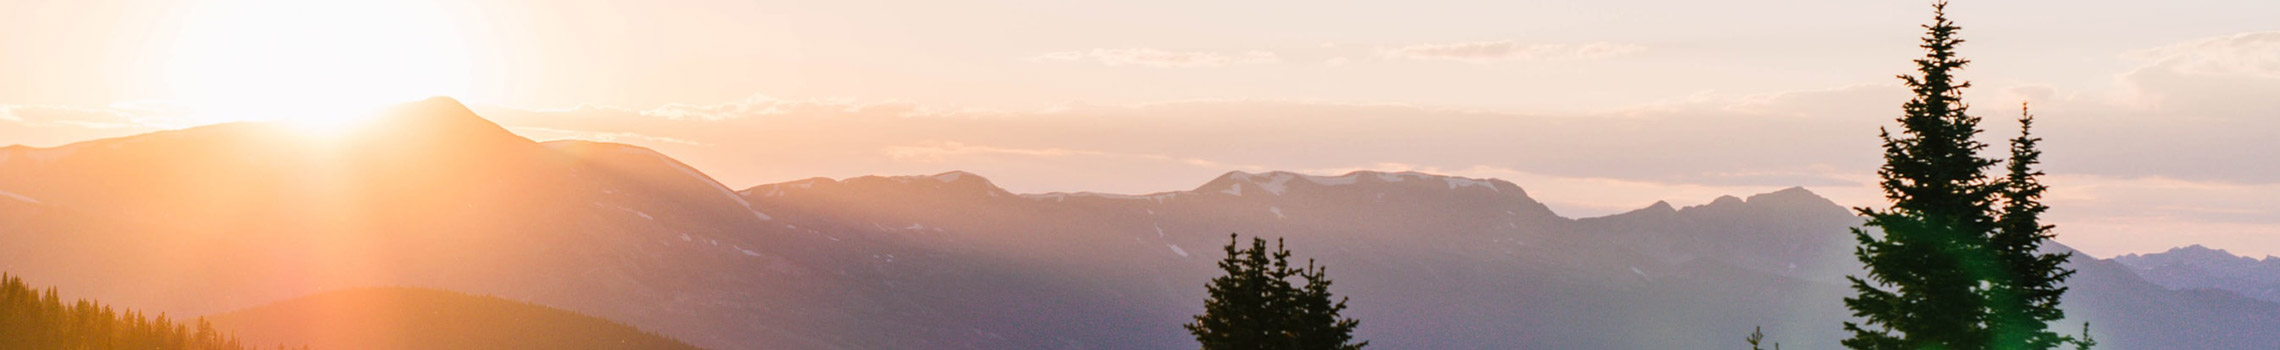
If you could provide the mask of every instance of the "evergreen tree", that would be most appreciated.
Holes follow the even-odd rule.
[[[2010,158],[2006,165],[2007,175],[2000,183],[2004,206],[1991,242],[2006,273],[1995,276],[2002,279],[1991,283],[1989,327],[1996,338],[1993,342],[2007,349],[2054,349],[2070,339],[2049,330],[2048,323],[2065,317],[2059,306],[2061,295],[2068,289],[2062,283],[2076,272],[2064,266],[2072,254],[2068,252],[2044,252],[2043,244],[2054,237],[2050,230],[2055,226],[2042,224],[2038,217],[2049,208],[2038,201],[2047,189],[2038,179],[2043,173],[2034,169],[2042,152],[2036,147],[2041,139],[2031,136],[2033,116],[2022,103],[2020,116],[2021,134],[2010,142]]]
[[[1958,28],[1944,16],[1945,2],[1935,4],[1935,17],[1921,46],[1929,50],[1925,57],[1915,60],[1920,76],[1900,76],[1917,96],[1903,106],[1902,135],[1880,132],[1885,148],[1885,165],[1879,170],[1880,184],[1892,206],[1884,209],[1856,208],[1867,219],[1866,225],[1881,229],[1881,237],[1856,227],[1852,232],[1859,244],[1854,253],[1867,269],[1867,277],[1847,276],[1858,295],[1844,301],[1862,323],[1846,322],[1843,328],[1854,334],[1842,343],[1852,349],[1984,349],[1988,338],[1982,323],[1987,319],[1980,281],[1993,274],[1994,260],[1985,238],[1995,225],[1990,213],[1994,187],[1987,185],[1982,171],[1995,163],[1976,155],[1985,145],[1974,140],[1979,119],[1966,113],[1968,106],[1960,101],[1961,90],[1971,84],[1957,81],[1952,73],[1969,63],[1953,51],[1963,41],[1953,37]]]
[[[1347,309],[1346,298],[1338,298],[1333,302],[1333,295],[1327,290],[1332,283],[1327,277],[1327,267],[1315,264],[1310,258],[1306,267],[1297,273],[1307,285],[1296,293],[1294,327],[1297,331],[1297,349],[1359,349],[1368,342],[1353,343],[1353,331],[1358,325],[1358,320],[1340,317],[1340,313]],[[1277,255],[1288,255],[1288,251],[1279,251],[1279,241]]]
[[[1229,243],[1224,249],[1227,257],[1218,263],[1224,275],[1214,278],[1207,286],[1210,294],[1204,314],[1195,316],[1192,323],[1184,325],[1197,339],[1205,350],[1307,350],[1324,349],[1355,350],[1366,346],[1367,342],[1354,343],[1352,333],[1359,321],[1339,315],[1346,307],[1344,297],[1333,301],[1325,268],[1310,260],[1304,268],[1293,268],[1289,262],[1290,253],[1278,239],[1274,250],[1269,251],[1264,239],[1256,238],[1248,248],[1240,248],[1238,236],[1231,234]],[[1295,277],[1305,281],[1305,287],[1295,286],[1290,280]]]
[[[1764,340],[1765,335],[1762,332],[1762,327],[1753,328],[1753,332],[1745,338],[1745,342],[1749,344],[1751,350],[1766,350],[1762,346],[1767,344]],[[1779,350],[1781,346],[1777,343],[1772,343],[1772,350]]]
[[[2075,346],[2076,350],[2089,350],[2095,347],[2098,343],[2089,333],[2090,329],[2089,322],[2083,323],[2081,332],[2079,337],[2070,340]]]
[[[1880,234],[1857,228],[1851,232],[1859,243],[1854,253],[1867,269],[1866,276],[1847,276],[1858,295],[1844,300],[1860,323],[1846,322],[1843,327],[1853,335],[1842,343],[1852,349],[2052,349],[2072,339],[2049,331],[2047,323],[2064,317],[2058,307],[2063,281],[2074,272],[2064,267],[2068,254],[2043,252],[2042,245],[2054,236],[2038,217],[2047,208],[2038,201],[2046,188],[2037,181],[2041,173],[2033,168],[2041,154],[2030,132],[2032,115],[2022,116],[2022,134],[2012,142],[2007,176],[1992,179],[1986,174],[1998,161],[1977,155],[1988,146],[1975,140],[1980,119],[1970,115],[1960,96],[1971,85],[1953,76],[1970,62],[1955,55],[1957,26],[1944,16],[1945,2],[1934,3],[1934,19],[1921,43],[1927,54],[1916,61],[1918,76],[1899,76],[1916,96],[1903,106],[1900,135],[1882,131],[1886,164],[1878,171],[1890,208],[1856,208]]]
[[[0,272],[0,349],[71,349],[234,350],[247,349],[235,338],[223,334],[202,319],[197,319],[195,333],[187,325],[176,324],[162,314],[155,321],[133,311],[121,312],[86,299],[65,304],[54,288],[43,290],[33,289],[18,278]]]

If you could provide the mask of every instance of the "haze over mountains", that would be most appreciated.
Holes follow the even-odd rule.
[[[2228,251],[2195,245],[2152,254],[2133,254],[2117,257],[2112,260],[2130,267],[2149,281],[2173,289],[2215,289],[2228,291],[2257,299],[2280,303],[2280,257],[2267,256],[2261,259],[2233,255]]]
[[[1334,176],[1232,172],[1189,190],[1137,195],[1082,193],[1015,194],[971,173],[800,180],[734,190],[663,154],[628,145],[579,141],[534,142],[504,131],[447,98],[400,106],[369,127],[335,137],[314,137],[264,124],[224,124],[38,149],[0,148],[0,268],[115,304],[182,314],[215,314],[326,291],[373,286],[414,286],[504,297],[595,315],[713,349],[1081,348],[1132,349],[1193,347],[1180,325],[1202,309],[1203,287],[1230,233],[1286,239],[1294,252],[1327,265],[1361,325],[1359,337],[1384,348],[1485,348],[1606,349],[1726,347],[1761,324],[1773,340],[1805,347],[1833,347],[1844,315],[1842,276],[1855,270],[1846,229],[1861,222],[1846,209],[1801,187],[1681,208],[1662,203],[1622,214],[1582,219],[1559,216],[1511,182],[1416,173],[1356,172]],[[2081,258],[2066,304],[2077,319],[2092,322],[2099,340],[2114,349],[2260,349],[2280,341],[2280,304],[2227,290],[2183,289],[2113,261]]]

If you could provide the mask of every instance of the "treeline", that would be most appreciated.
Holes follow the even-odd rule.
[[[172,319],[163,314],[153,316],[130,310],[121,310],[83,299],[65,303],[53,287],[43,290],[34,289],[18,277],[0,273],[0,349],[54,349],[77,350],[137,349],[168,350],[249,350],[233,336],[221,334],[202,318],[184,322]]]

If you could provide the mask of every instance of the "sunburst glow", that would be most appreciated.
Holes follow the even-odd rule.
[[[431,96],[461,94],[469,87],[471,65],[467,48],[439,7],[423,1],[361,0],[313,1],[271,0],[215,0],[199,4],[186,22],[173,48],[168,68],[174,96],[209,121],[267,120],[286,121],[316,129],[339,129],[355,124],[357,120],[379,106]]]

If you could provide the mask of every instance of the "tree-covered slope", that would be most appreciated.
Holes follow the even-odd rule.
[[[176,350],[247,350],[237,338],[217,331],[205,319],[189,320],[171,320],[164,314],[153,316],[132,310],[118,309],[89,300],[81,299],[66,303],[55,288],[37,289],[15,276],[0,274],[0,349],[74,349],[97,350],[121,349]]]

